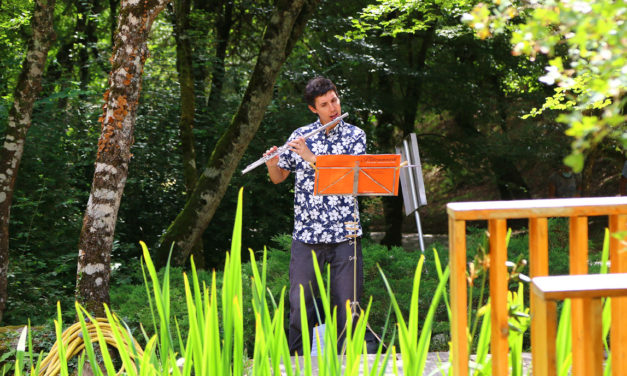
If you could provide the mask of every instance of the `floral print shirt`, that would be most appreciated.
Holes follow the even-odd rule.
[[[349,195],[345,196],[341,195],[314,196],[314,169],[296,153],[289,150],[280,155],[279,167],[296,174],[294,202],[294,223],[293,238],[307,244],[330,243],[339,243],[350,239],[345,236],[351,234],[346,228],[345,222],[356,221],[358,230],[357,235],[361,236],[362,232],[356,198]],[[327,135],[325,130],[312,136],[306,140],[307,146],[316,155],[342,154],[357,155],[364,154],[366,149],[366,139],[365,132],[357,127],[341,121]],[[301,137],[323,125],[319,121],[297,129],[290,136],[289,141]],[[357,218],[352,218],[356,212]]]

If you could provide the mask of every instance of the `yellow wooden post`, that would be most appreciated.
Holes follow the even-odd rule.
[[[545,343],[555,343],[555,334],[556,320],[554,307],[549,304],[558,300],[570,299],[574,302],[581,302],[583,315],[582,338],[581,349],[577,349],[573,344],[573,376],[603,376],[604,347],[602,333],[602,309],[601,298],[606,297],[618,298],[627,296],[627,273],[613,273],[611,274],[572,275],[536,277],[532,279],[532,290],[536,300],[536,310],[534,314],[539,315],[538,338],[545,339]],[[534,375],[554,375],[556,371],[555,356],[555,348],[547,348],[547,361],[551,363],[547,366],[534,371]],[[619,364],[625,361],[621,358]],[[575,363],[579,368],[574,368]],[[539,360],[545,360],[542,356]],[[546,321],[542,321],[546,317]]]
[[[489,271],[490,283],[491,311],[491,337],[492,375],[505,375],[509,374],[508,358],[508,337],[509,331],[507,302],[508,284],[507,282],[508,276],[506,265],[507,258],[506,237],[507,231],[505,219],[491,219],[488,224],[490,243],[490,267]]]
[[[452,346],[451,353],[454,376],[468,376],[468,370],[467,288],[466,277],[466,221],[486,220],[491,222],[490,227],[495,227],[497,232],[506,227],[506,220],[512,218],[530,218],[530,273],[532,277],[537,276],[548,275],[547,248],[547,217],[570,217],[570,274],[588,274],[588,246],[587,216],[610,216],[610,227],[614,231],[627,231],[627,197],[597,197],[561,199],[507,201],[455,202],[447,204],[447,210],[449,217],[449,242],[451,274],[451,297],[452,313],[451,334]],[[611,333],[612,353],[616,355],[613,367],[613,375],[627,375],[627,349],[627,327],[622,329],[613,324]],[[612,238],[611,247],[612,272],[627,272],[627,253],[620,250],[626,246],[620,240]],[[584,306],[574,301],[572,306],[573,314],[573,347],[576,352],[583,352],[582,339],[577,337],[584,322]],[[612,306],[612,314],[615,319],[627,317],[627,299],[613,295]],[[492,301],[493,313],[497,315],[495,322],[503,321],[502,309],[507,313],[506,300],[496,293],[497,302]],[[536,300],[533,296],[531,301],[532,327],[532,352],[536,353],[538,338],[534,333],[539,322],[534,319]],[[503,341],[492,343],[493,362],[500,362],[499,348],[503,345]],[[501,260],[491,260],[496,274],[502,265]],[[586,369],[581,361],[573,365],[573,371]],[[506,257],[506,251],[501,255],[494,254],[495,258],[503,257],[503,264]],[[494,283],[494,277],[490,271],[490,284]],[[494,366],[500,370],[504,368],[500,364]],[[545,346],[550,349],[554,341]],[[538,357],[534,355],[534,366]],[[499,370],[492,373],[501,374]]]
[[[457,221],[449,216],[449,262],[451,271],[450,276],[451,316],[451,336],[452,346],[451,351],[453,371],[453,375],[458,376],[468,376],[468,363],[469,357],[467,327],[467,302],[466,261],[466,236],[465,221]]]
[[[602,306],[601,299],[596,298],[594,299],[572,299],[572,302],[577,301],[581,301],[583,310],[583,319],[582,326],[583,330],[582,351],[577,351],[577,356],[582,358],[581,362],[576,363],[582,363],[582,368],[576,373],[573,366],[573,376],[603,376],[604,347],[602,339]],[[573,358],[574,365],[576,358]],[[573,350],[575,345],[573,342]]]
[[[570,274],[588,274],[588,224],[587,217],[579,216],[570,217],[570,232],[569,236],[570,258]],[[581,375],[585,374],[586,364],[585,348],[586,342],[590,338],[587,334],[587,328],[584,327],[585,317],[584,302],[580,299],[572,299],[571,304],[572,330],[572,346],[573,364],[572,369],[573,375]]]
[[[538,295],[538,290],[532,287],[531,292],[534,299],[534,315],[535,326],[533,329],[535,332],[536,343],[532,345],[532,350],[533,376],[556,376],[556,338],[557,326],[556,301],[547,301]]]
[[[547,317],[550,313],[545,303],[537,308],[538,303],[538,299],[537,295],[530,291],[531,325],[531,344],[533,373],[539,375],[555,375],[548,370],[555,367],[555,327],[549,327],[547,321]],[[549,275],[548,260],[548,222],[547,218],[530,218],[529,223],[529,265],[531,278]],[[553,330],[552,337],[547,337],[545,333],[549,333]],[[553,354],[552,359],[549,354]],[[552,314],[555,314],[554,309]]]
[[[611,299],[612,323],[610,330],[610,342],[612,357],[612,376],[622,376],[627,375],[627,325],[624,325],[620,322],[627,317],[627,297],[616,297]],[[627,215],[611,215],[609,218],[610,242],[610,256],[611,264],[610,271],[613,273],[623,273],[627,272],[627,248],[625,244],[627,239],[620,239],[612,235],[617,235],[621,232],[627,231]]]

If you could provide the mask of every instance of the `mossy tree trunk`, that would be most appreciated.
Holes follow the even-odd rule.
[[[25,139],[32,122],[32,115],[34,103],[41,90],[41,83],[49,49],[55,36],[53,25],[53,20],[55,0],[36,0],[31,22],[32,34],[13,97],[13,105],[9,111],[8,120],[3,146],[0,151],[0,322],[2,319],[7,299],[7,280],[9,260],[9,228],[10,212],[14,188],[21,159],[23,154]]]
[[[231,30],[233,23],[232,15],[234,6],[234,1],[223,0],[215,4],[220,11],[216,23],[216,35],[217,41],[216,45],[215,60],[212,77],[210,94],[208,101],[208,108],[212,109],[216,108],[222,96],[222,90],[225,76],[226,54]]]
[[[189,26],[190,0],[174,0],[174,32],[176,43],[176,65],[178,74],[180,89],[180,98],[181,112],[179,120],[179,133],[181,141],[181,145],[183,161],[183,168],[184,184],[187,195],[193,190],[197,178],[196,155],[194,144],[193,130],[195,111],[195,101],[194,82],[192,74],[192,51],[189,34],[188,35]]]
[[[100,119],[102,130],[99,140],[91,191],[84,216],[79,242],[76,291],[77,298],[89,311],[98,316],[103,315],[103,303],[109,303],[110,260],[118,211],[126,181],[131,154],[130,149],[133,142],[133,134],[144,66],[148,55],[147,39],[154,20],[170,0],[125,0],[120,3],[118,26],[115,36],[111,70],[104,98],[103,113]]]
[[[190,22],[189,17],[191,9],[191,0],[175,0],[173,18],[176,47],[176,60],[180,89],[180,101],[181,111],[179,121],[179,134],[181,142],[181,146],[185,192],[188,197],[193,191],[197,178],[197,172],[195,143],[193,131],[195,114],[195,95],[193,71],[193,55],[190,37]],[[204,260],[202,240],[201,238],[193,248],[194,261],[199,268],[204,268]]]
[[[173,243],[174,249],[172,260],[173,264],[180,265],[185,263],[195,242],[199,239],[211,220],[228,186],[230,180],[243,154],[259,127],[267,106],[271,100],[275,81],[281,68],[296,42],[300,39],[309,18],[320,0],[279,0],[264,33],[262,45],[258,58],[247,88],[239,107],[229,126],[218,142],[194,189],[185,206],[161,238],[155,261],[159,265],[164,266]]]

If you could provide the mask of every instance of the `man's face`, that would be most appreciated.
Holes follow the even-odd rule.
[[[320,96],[316,97],[314,102],[315,104],[314,106],[308,105],[309,109],[314,113],[318,115],[322,124],[325,124],[331,121],[337,117],[341,115],[341,110],[340,101],[335,91],[331,90],[326,93]]]

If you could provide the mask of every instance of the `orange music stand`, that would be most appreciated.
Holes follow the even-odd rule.
[[[387,196],[398,195],[398,191],[401,162],[401,156],[397,154],[387,154],[373,155],[367,154],[365,155],[321,155],[316,157],[314,195],[327,195],[378,196],[382,195]]]
[[[387,196],[398,195],[400,171],[404,164],[401,164],[401,154],[367,155],[316,155],[314,195],[351,195],[356,202],[358,196]],[[356,238],[358,229],[357,215],[357,205],[355,205],[354,221],[344,223],[349,233],[346,238]],[[353,299],[351,303],[351,315],[356,317],[361,309],[357,300],[356,281],[354,281],[353,289]],[[353,258],[357,258],[357,242],[353,242],[355,248]],[[354,263],[354,280],[357,276],[357,263]],[[374,332],[367,323],[368,329],[376,336]],[[345,326],[339,336],[346,330]]]

